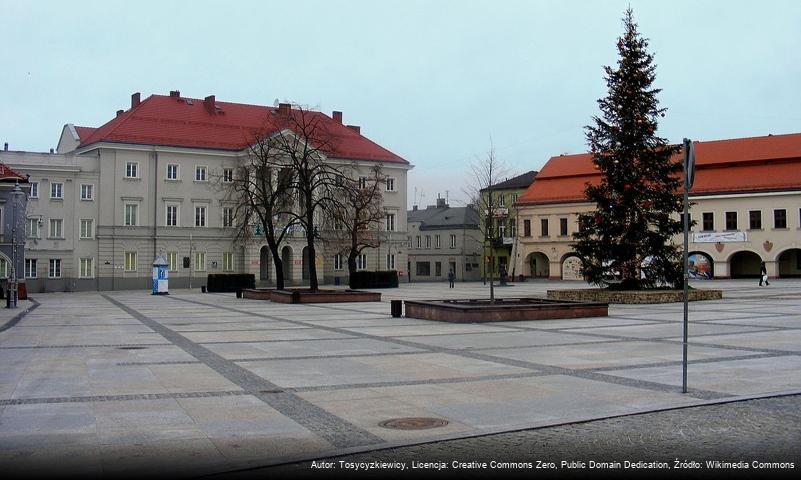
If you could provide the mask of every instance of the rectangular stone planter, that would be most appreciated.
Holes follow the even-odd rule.
[[[312,292],[306,289],[291,289],[289,290],[272,290],[270,294],[270,300],[279,303],[335,303],[358,302],[376,302],[381,301],[381,293],[353,290],[321,290],[316,292]]]
[[[243,298],[247,299],[262,300],[271,300],[271,292],[275,290],[272,288],[258,288],[256,289],[243,289]]]
[[[405,301],[405,307],[406,317],[457,323],[474,323],[539,320],[592,317],[603,317],[608,316],[608,305],[604,303],[589,302],[556,301],[539,298],[516,298],[514,299],[498,299],[495,304],[490,304],[488,300],[442,300],[420,301]]]
[[[602,289],[592,288],[590,289],[564,289],[547,291],[547,298],[559,301],[565,300],[576,301],[603,302],[613,304],[649,304],[683,302],[683,290],[654,290],[632,291],[614,291]],[[718,300],[723,298],[722,290],[698,289],[692,289],[687,292],[689,301]]]

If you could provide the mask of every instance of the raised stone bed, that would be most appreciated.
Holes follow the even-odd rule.
[[[611,304],[646,304],[683,302],[683,290],[655,290],[633,291],[616,291],[601,289],[560,289],[560,290],[547,290],[547,298],[560,301],[568,300],[573,301],[603,302]],[[700,289],[689,289],[688,296],[689,301],[718,300],[723,298],[722,290]]]
[[[496,299],[496,303],[492,304],[487,299],[477,300],[449,300],[405,301],[405,309],[406,317],[457,323],[477,323],[511,321],[521,321],[608,316],[608,305],[604,303],[590,302],[557,301],[540,298],[510,298],[505,299]]]
[[[287,289],[285,290],[272,290],[270,294],[270,300],[274,302],[283,303],[333,303],[356,302],[377,302],[381,301],[381,293],[355,290],[320,290],[313,292],[307,289]]]
[[[272,288],[257,288],[255,289],[243,289],[243,298],[247,299],[264,300],[271,300],[271,293],[276,289]]]

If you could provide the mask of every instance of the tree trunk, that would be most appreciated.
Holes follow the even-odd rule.
[[[283,268],[283,262],[279,253],[277,246],[273,246],[268,243],[268,246],[272,255],[273,261],[275,268],[275,285],[276,289],[281,290],[285,289],[285,282]]]
[[[358,251],[355,249],[351,249],[348,255],[348,259],[347,260],[348,264],[349,278],[349,283],[350,285],[350,280],[353,276],[357,270],[357,266],[356,259],[358,255]]]

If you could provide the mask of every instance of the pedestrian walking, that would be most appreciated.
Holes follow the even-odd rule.
[[[760,275],[759,286],[762,286],[764,280],[765,285],[768,286],[770,285],[768,281],[768,278],[765,261],[761,262],[760,271]]]
[[[454,272],[452,269],[450,269],[448,274],[449,288],[454,288],[455,273]]]

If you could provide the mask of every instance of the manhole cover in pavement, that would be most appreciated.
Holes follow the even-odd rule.
[[[447,425],[449,422],[443,419],[436,418],[414,417],[405,417],[386,420],[379,423],[379,426],[390,429],[413,430],[418,430],[442,427]]]
[[[127,346],[123,347],[119,347],[118,349],[123,350],[142,350],[147,348],[148,347],[140,346]]]

